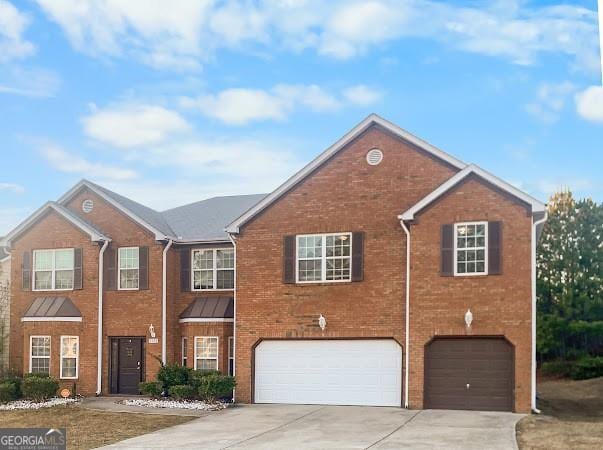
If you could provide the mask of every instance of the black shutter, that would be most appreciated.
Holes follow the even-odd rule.
[[[364,248],[364,232],[352,232],[352,261],[351,276],[351,280],[355,282],[363,280],[363,266],[364,262],[363,258]]]
[[[292,235],[284,236],[283,249],[283,282],[289,284],[295,283],[296,249],[296,236]]]
[[[441,226],[441,276],[453,276],[454,272],[454,226],[451,224],[445,224]]]
[[[73,286],[74,290],[79,290],[83,289],[83,255],[82,248],[74,248],[74,281]]]
[[[502,273],[502,223],[497,221],[488,223],[488,274],[493,275],[498,275]]]
[[[31,290],[32,281],[31,279],[32,269],[31,252],[27,251],[23,252],[22,265],[22,290]]]
[[[180,287],[182,292],[187,292],[191,290],[191,253],[190,249],[182,249],[180,252]]]
[[[149,289],[149,248],[145,246],[146,247],[139,247],[139,289],[144,290]]]
[[[113,291],[117,289],[117,254],[116,250],[110,244],[105,251],[103,260],[104,270],[104,279],[105,289],[108,291]]]

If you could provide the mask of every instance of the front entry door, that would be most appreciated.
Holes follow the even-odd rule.
[[[138,384],[143,380],[143,346],[144,338],[137,337],[111,338],[111,393],[126,394],[139,394]]]

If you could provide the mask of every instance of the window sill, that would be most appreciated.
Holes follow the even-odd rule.
[[[234,290],[234,288],[230,288],[226,289],[191,289],[191,292],[233,292]]]
[[[68,289],[32,289],[32,292],[62,292],[73,291],[76,289],[70,288]]]
[[[334,280],[330,281],[296,281],[294,284],[297,286],[310,286],[331,285],[341,285],[350,284],[354,281],[350,280]]]

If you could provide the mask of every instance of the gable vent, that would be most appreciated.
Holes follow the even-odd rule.
[[[376,148],[374,148],[369,151],[366,156],[366,159],[369,165],[375,166],[381,163],[383,159],[383,154],[381,150]]]
[[[92,212],[94,205],[92,200],[91,199],[87,199],[82,202],[82,209],[84,213],[88,213]]]

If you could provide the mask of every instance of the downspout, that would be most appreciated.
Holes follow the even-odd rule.
[[[409,391],[409,346],[410,340],[409,336],[410,328],[409,307],[410,299],[410,244],[411,240],[410,236],[410,232],[403,220],[399,221],[406,235],[406,271],[405,294],[405,365],[404,396],[404,406],[407,410],[409,407],[408,393]]]
[[[167,283],[167,253],[173,244],[173,240],[169,239],[168,242],[163,251],[162,260],[162,362],[165,366],[167,360],[166,356],[167,352]]]
[[[537,407],[536,400],[536,314],[537,292],[536,283],[537,285],[537,270],[536,257],[537,245],[536,238],[538,226],[546,221],[549,216],[546,210],[544,216],[542,219],[533,222],[531,237],[532,253],[531,276],[532,274],[532,317],[532,350],[531,373],[531,410],[538,414],[541,412]]]
[[[104,269],[104,253],[110,241],[106,240],[103,244],[99,253],[98,274],[98,308],[97,345],[98,349],[97,354],[97,386],[96,395],[99,396],[102,391],[102,372],[103,350],[103,293],[104,281],[103,277]]]
[[[233,245],[234,251],[234,265],[235,269],[233,297],[233,356],[233,376],[237,375],[236,374],[236,331],[237,309],[237,249],[236,241],[230,233],[228,233],[229,238]],[[236,397],[236,386],[233,390],[233,404]]]

